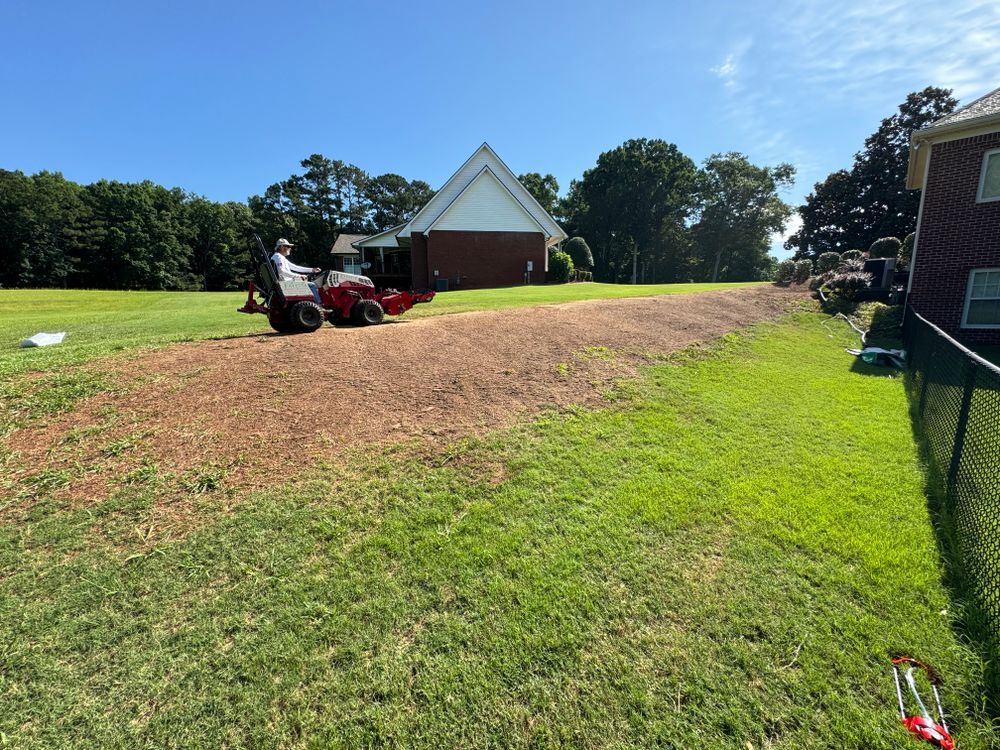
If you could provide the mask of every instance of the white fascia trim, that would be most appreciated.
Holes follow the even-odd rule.
[[[376,234],[371,235],[355,242],[351,243],[352,247],[358,248],[372,246],[378,247],[378,245],[369,245],[373,241],[390,235],[394,237],[398,234],[398,232],[402,227],[406,226],[406,222],[392,227],[388,229]]]
[[[909,298],[917,266],[917,259],[919,240],[928,178],[930,162],[930,154],[934,144],[927,144],[927,164],[924,170],[921,190],[921,194],[918,211],[917,224],[914,236],[914,244],[911,257],[907,287],[907,304],[909,304]]]
[[[483,144],[496,159],[499,163],[522,189],[525,194],[528,198],[535,206],[556,228],[559,234],[554,236],[564,239],[569,237],[555,220],[523,185],[517,177],[496,152],[491,148],[487,142]],[[548,236],[547,231],[543,229],[543,232]]]
[[[404,237],[411,237],[411,225],[432,205],[437,197],[447,188],[450,183],[454,181],[464,168],[484,147],[489,148],[485,141],[481,146],[474,151],[451,176],[444,184],[441,188],[436,191],[434,196],[415,214],[397,234]]]
[[[544,236],[546,236],[546,229],[524,206],[511,191],[499,178],[487,164],[452,201],[445,208],[439,215],[423,232],[428,235],[435,226],[452,208],[468,190],[488,173],[500,187],[502,187],[506,192],[515,202],[524,214],[528,216],[535,224]]]

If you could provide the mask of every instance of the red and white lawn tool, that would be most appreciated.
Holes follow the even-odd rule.
[[[901,722],[912,735],[931,744],[935,747],[954,750],[955,745],[949,733],[941,705],[938,687],[941,678],[934,669],[910,657],[899,657],[892,660],[894,676]],[[932,718],[918,691],[914,674],[918,670],[923,671],[929,681],[934,698],[937,715],[936,721]],[[908,716],[902,688],[900,670],[905,667],[903,678],[907,684],[920,713]]]

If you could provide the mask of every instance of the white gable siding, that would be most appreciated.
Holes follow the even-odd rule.
[[[483,144],[473,155],[400,232],[400,236],[407,237],[414,233],[424,233],[484,168],[489,167],[504,186],[516,196],[527,210],[544,229],[546,237],[563,239],[566,235],[554,220],[537,203],[523,186],[487,144]]]
[[[438,218],[429,228],[435,230],[542,232],[542,228],[490,170],[483,170],[466,189]]]

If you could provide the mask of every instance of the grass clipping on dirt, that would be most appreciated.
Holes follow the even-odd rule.
[[[0,738],[15,747],[503,747],[908,748],[913,744],[897,720],[888,656],[900,650],[931,662],[946,676],[943,700],[962,748],[987,748],[992,739],[982,704],[982,663],[955,635],[900,378],[857,367],[841,347],[854,342],[846,326],[803,313],[778,325],[759,324],[749,338],[732,336],[706,353],[676,355],[627,385],[612,409],[555,411],[522,427],[434,451],[411,444],[355,454],[228,509],[211,487],[198,490],[208,522],[183,539],[148,548],[148,510],[157,500],[154,481],[85,511],[40,500],[26,519],[0,529]]]

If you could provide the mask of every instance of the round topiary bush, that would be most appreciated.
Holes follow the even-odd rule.
[[[841,254],[834,252],[824,252],[817,258],[816,269],[817,273],[821,274],[835,270],[841,265]]]
[[[775,274],[775,282],[781,284],[786,284],[791,283],[795,276],[796,262],[791,259],[787,259],[780,262],[777,266]]]
[[[804,283],[813,275],[813,264],[812,260],[807,259],[803,259],[795,262],[794,281],[799,284]]]
[[[594,267],[594,262],[592,252],[585,240],[581,237],[573,237],[566,241],[562,246],[562,251],[568,254],[571,258],[576,269],[588,269]]]
[[[873,242],[869,249],[869,258],[896,258],[902,245],[901,241],[894,237],[884,237]]]
[[[863,251],[855,249],[851,249],[844,252],[841,256],[842,263],[854,259],[864,259],[865,255]]]
[[[568,282],[573,272],[574,267],[572,258],[566,253],[561,251],[557,251],[550,254],[549,259],[549,267],[547,276],[547,280],[551,283],[564,283]]]

